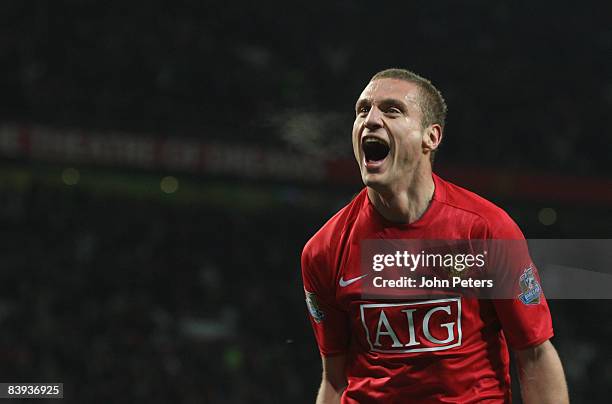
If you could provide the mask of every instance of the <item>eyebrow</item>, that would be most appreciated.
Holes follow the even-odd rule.
[[[356,101],[355,105],[355,109],[359,108],[361,106],[366,105],[371,103],[369,98],[360,98]]]
[[[395,98],[385,98],[379,101],[380,106],[381,105],[389,105],[398,106],[402,108],[403,109],[405,109],[406,103],[399,100]],[[361,106],[366,105],[370,105],[371,103],[371,99],[369,98],[361,98],[357,100],[355,107],[357,109]]]

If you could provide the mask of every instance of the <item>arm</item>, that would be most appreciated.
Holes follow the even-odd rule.
[[[342,394],[347,386],[347,382],[345,373],[346,355],[337,355],[339,356],[327,357],[322,357],[323,372],[321,385],[316,400],[316,404],[339,404]]]
[[[538,403],[539,404],[565,404],[569,403],[568,391],[561,362],[555,349],[548,339],[543,344],[523,350],[516,351],[519,377],[523,402],[526,404]]]

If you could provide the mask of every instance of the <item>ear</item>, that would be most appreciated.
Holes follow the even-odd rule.
[[[438,124],[432,124],[424,131],[423,136],[423,140],[422,144],[423,148],[423,151],[428,151],[430,152],[437,149],[442,140],[442,127]]]

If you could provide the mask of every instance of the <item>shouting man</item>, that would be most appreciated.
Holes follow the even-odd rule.
[[[360,271],[360,245],[363,240],[389,239],[434,240],[524,240],[521,231],[503,210],[475,194],[441,179],[431,171],[434,155],[442,139],[447,106],[441,94],[427,79],[404,69],[388,69],[374,75],[357,100],[352,135],[353,149],[365,187],[350,203],[331,218],[305,246],[302,256],[302,274],[310,318],[322,359],[323,375],[316,403],[511,403],[508,345],[516,356],[523,400],[527,404],[568,403],[568,395],[562,367],[556,351],[549,340],[554,335],[548,304],[539,287],[537,273],[527,253],[508,257],[508,265],[520,274],[527,293],[514,298],[498,299],[467,298],[420,300],[394,296],[390,300],[372,298],[363,293],[365,284],[373,279]]]

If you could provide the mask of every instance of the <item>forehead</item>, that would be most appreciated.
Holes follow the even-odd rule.
[[[418,99],[419,87],[414,83],[398,79],[385,78],[372,81],[366,86],[359,97],[358,101],[363,101],[376,102],[380,100],[384,100],[393,99],[404,102],[408,104],[418,104]]]

